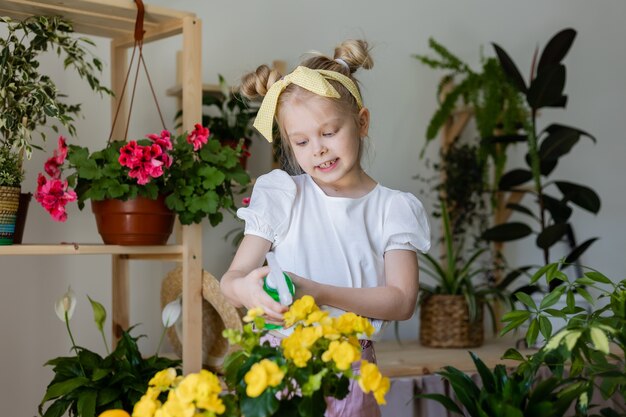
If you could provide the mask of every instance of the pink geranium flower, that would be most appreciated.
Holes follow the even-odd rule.
[[[195,124],[195,128],[187,137],[187,142],[193,145],[194,151],[198,151],[203,145],[207,143],[209,135],[210,134],[209,129],[199,124]]]
[[[67,149],[66,140],[63,136],[59,136],[58,143],[58,148],[53,151],[53,156],[46,161],[44,165],[44,170],[50,177],[59,179],[61,174],[60,166],[64,163],[67,156]]]
[[[34,197],[50,214],[54,220],[63,222],[67,220],[67,215],[65,207],[70,202],[76,201],[77,197],[76,193],[72,189],[68,190],[68,183],[57,178],[53,178],[48,180],[40,173],[37,180],[38,184]]]

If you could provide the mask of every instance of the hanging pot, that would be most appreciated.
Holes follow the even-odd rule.
[[[478,304],[478,317],[474,322],[470,321],[467,303],[463,295],[452,295],[434,294],[427,297],[420,307],[420,343],[424,346],[442,348],[454,348],[477,347],[482,345],[484,340],[483,303]]]
[[[19,205],[20,187],[16,187],[0,186],[0,245],[12,245],[14,238],[16,215]]]
[[[98,201],[92,201],[92,210],[95,214],[98,231],[105,244],[120,245],[161,245],[166,244],[169,237],[172,233],[175,215],[165,204],[165,196],[160,196],[156,200],[140,197],[125,201],[113,199]]]

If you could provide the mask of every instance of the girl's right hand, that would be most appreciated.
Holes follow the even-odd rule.
[[[266,266],[253,270],[244,277],[237,280],[237,291],[240,301],[246,309],[250,309],[260,307],[264,310],[266,322],[274,324],[282,324],[283,320],[283,313],[287,311],[288,307],[284,306],[270,297],[263,289],[263,278],[269,274],[270,268]]]

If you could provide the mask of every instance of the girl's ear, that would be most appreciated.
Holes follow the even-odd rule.
[[[368,136],[369,125],[370,119],[370,113],[368,109],[364,107],[359,111],[358,118],[358,122],[359,134],[360,138],[363,138]]]

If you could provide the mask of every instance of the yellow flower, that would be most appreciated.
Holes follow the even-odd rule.
[[[169,392],[167,401],[163,405],[159,411],[163,412],[162,417],[193,417],[196,409],[194,403],[184,403],[179,400],[174,390]],[[155,412],[155,417],[160,417],[156,414]]]
[[[183,404],[190,404],[196,400],[196,390],[199,380],[199,375],[193,373],[186,376],[180,383],[176,388],[174,392],[178,400]]]
[[[329,313],[326,311],[320,310],[316,310],[309,314],[306,319],[305,323],[306,325],[310,325],[314,323],[323,323],[325,318],[327,318]]]
[[[325,362],[334,361],[338,369],[344,371],[348,369],[353,362],[359,359],[361,355],[361,351],[347,341],[331,341],[328,350],[322,354],[322,360]]]
[[[358,383],[364,393],[368,393],[372,391],[378,404],[386,404],[384,397],[390,387],[390,382],[388,378],[382,376],[377,366],[364,360],[361,364],[360,375]]]
[[[268,382],[268,378],[267,373],[264,367],[258,363],[255,363],[243,378],[246,384],[246,393],[249,397],[254,398],[258,397],[267,388]]]
[[[254,398],[262,394],[268,386],[277,386],[282,380],[284,376],[284,372],[280,369],[276,363],[264,358],[261,362],[254,364],[244,377],[244,380],[247,385],[246,388],[246,393],[249,397]]]
[[[112,410],[107,410],[101,413],[98,417],[130,417],[130,416],[126,411],[119,409],[110,409]]]
[[[319,308],[315,303],[314,298],[308,295],[306,295],[301,298],[295,301],[287,312],[282,315],[285,321],[285,326],[289,327],[298,322],[306,319],[308,315],[315,311],[319,310]]]
[[[257,307],[248,310],[246,315],[244,316],[243,321],[248,323],[254,321],[255,317],[263,316],[265,313],[262,307]]]
[[[374,396],[376,400],[379,405],[383,405],[386,404],[385,397],[386,393],[389,391],[390,387],[390,382],[389,378],[385,377],[383,377],[380,384],[379,388],[374,391]]]
[[[338,317],[334,318],[334,326],[337,331],[344,335],[349,335],[355,333],[358,326],[359,317],[355,313],[347,312]]]
[[[172,386],[177,376],[175,368],[168,368],[158,372],[149,382],[149,386],[155,387],[162,391],[166,390]]]
[[[156,410],[160,407],[161,403],[147,394],[142,396],[140,400],[134,406],[133,410],[132,417],[151,417],[155,415]],[[123,414],[117,415],[109,415],[105,416],[104,413],[99,416],[102,417],[123,417]]]

